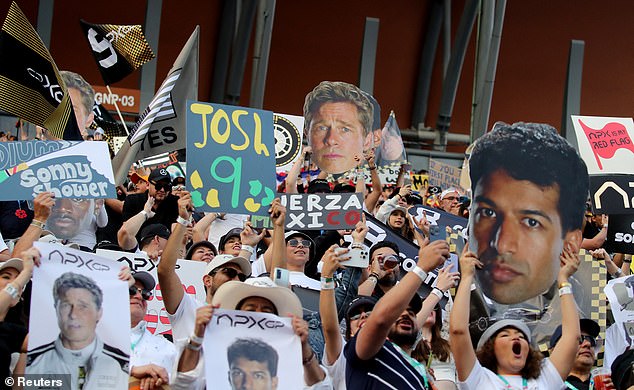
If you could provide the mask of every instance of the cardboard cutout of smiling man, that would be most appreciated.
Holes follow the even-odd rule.
[[[484,295],[500,304],[513,304],[522,302],[539,295],[550,289],[554,283],[560,266],[559,257],[565,245],[579,251],[585,206],[588,194],[588,175],[586,165],[573,147],[551,126],[531,123],[516,123],[512,125],[497,122],[493,130],[478,140],[469,161],[473,200],[471,208],[469,227],[470,247],[478,256],[484,267],[476,271],[476,277]]]
[[[372,103],[358,87],[348,83],[323,81],[306,95],[304,107],[304,126],[313,154],[312,159],[322,171],[332,174],[341,174],[357,167],[355,157],[359,157],[363,162],[363,152],[373,148],[373,117],[374,109]]]

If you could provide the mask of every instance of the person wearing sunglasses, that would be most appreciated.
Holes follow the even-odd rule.
[[[173,344],[160,335],[153,335],[147,328],[147,324],[144,320],[147,310],[148,302],[152,297],[155,284],[154,278],[148,272],[140,271],[133,274],[134,284],[129,287],[130,303],[131,335],[130,376],[139,381],[140,388],[149,389],[168,384],[171,372],[177,356],[176,348]]]
[[[596,354],[598,351],[597,344],[597,340],[600,330],[598,323],[591,319],[584,318],[579,320],[581,334],[579,341],[579,348],[575,358],[574,364],[566,380],[566,385],[569,389],[586,390],[591,389],[590,385],[591,381],[591,371],[595,364],[596,360]],[[561,338],[562,330],[561,324],[555,330],[550,340],[550,350],[552,350]]]
[[[178,215],[178,196],[172,193],[171,177],[165,168],[158,168],[151,171],[147,179],[149,187],[146,192],[127,195],[123,204],[122,219],[125,222],[134,217],[139,217],[134,221],[142,223],[136,231],[138,232],[146,225],[154,223],[160,223],[171,229],[172,223],[176,222]],[[148,209],[147,202],[151,199]]]

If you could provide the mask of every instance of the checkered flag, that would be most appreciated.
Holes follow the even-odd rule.
[[[121,80],[138,68],[155,57],[154,53],[146,40],[140,25],[127,25],[93,24],[79,20],[94,56],[105,84],[110,85]]]
[[[8,13],[0,32],[0,109],[27,121],[47,129],[53,137],[66,140],[83,140],[75,118],[69,94],[52,57],[35,30],[15,2],[12,2]]]

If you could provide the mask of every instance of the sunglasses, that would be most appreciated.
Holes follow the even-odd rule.
[[[172,190],[172,186],[170,183],[158,182],[156,183],[152,183],[155,187],[156,191],[160,191],[163,190],[166,192],[168,192]]]
[[[350,321],[354,321],[360,319],[363,313],[367,317],[371,314],[372,310],[368,310],[368,311],[361,312],[361,313],[350,316]]]
[[[141,292],[141,296],[143,300],[149,300],[152,295],[152,291],[144,289],[141,289],[135,286],[131,286],[130,288],[129,286],[129,295],[132,296],[136,295],[139,291]]]
[[[596,347],[596,339],[591,336],[587,335],[581,335],[579,339],[579,345],[583,344],[583,342],[587,340],[592,348]]]
[[[310,248],[311,244],[312,243],[308,240],[302,239],[303,240],[294,239],[290,239],[287,244],[292,247],[296,247],[300,245],[300,243],[303,247],[307,248]]]
[[[226,275],[229,279],[233,279],[237,276],[240,281],[243,282],[248,278],[245,274],[238,271],[232,268],[227,267],[221,269],[217,271],[213,271],[213,272],[209,274],[212,276],[217,272],[221,272]]]

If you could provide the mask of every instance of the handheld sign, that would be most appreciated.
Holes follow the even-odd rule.
[[[273,112],[248,108],[188,101],[187,110],[188,189],[191,193],[194,206],[200,211],[223,212],[257,215],[267,215],[268,208],[275,196],[275,149],[273,135]]]
[[[361,220],[362,206],[362,194],[358,193],[335,193],[331,194],[287,194],[281,197],[281,201],[287,210],[286,228],[290,230],[325,230],[354,229],[357,223]]]
[[[0,143],[0,184],[3,190],[0,194],[0,200],[15,200],[32,199],[39,193],[47,191],[53,192],[56,198],[116,198],[114,178],[109,156],[108,145],[104,142],[33,141]]]

